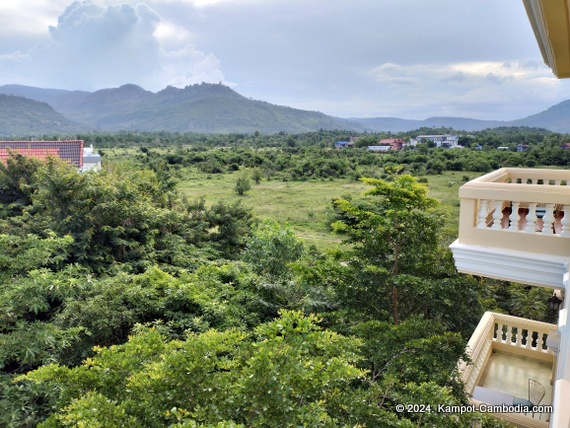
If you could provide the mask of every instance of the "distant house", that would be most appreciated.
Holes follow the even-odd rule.
[[[352,147],[353,143],[354,142],[346,141],[338,141],[334,143],[336,149],[347,148]]]
[[[454,148],[458,146],[458,142],[459,138],[458,135],[452,134],[442,134],[440,135],[420,135],[415,138],[410,140],[410,145],[414,146],[422,142],[433,142],[437,148]]]
[[[391,147],[392,150],[400,150],[404,147],[406,146],[406,142],[404,140],[400,139],[381,139],[378,145],[383,146],[387,145]]]
[[[505,146],[504,146],[497,147],[497,150],[504,151],[508,151],[509,149],[510,148]]]
[[[381,151],[383,152],[393,150],[401,150],[406,144],[405,140],[399,139],[380,139],[377,145],[366,147],[371,151]]]
[[[570,149],[570,141],[569,143],[565,143],[560,146],[561,149]]]
[[[83,140],[66,140],[64,141],[0,141],[0,161],[5,164],[12,153],[44,160],[51,156],[58,157],[69,162],[74,166],[80,170],[83,166],[83,158],[84,144]]]
[[[516,147],[516,151],[519,152],[525,152],[527,151],[529,146],[524,144],[517,144]]]

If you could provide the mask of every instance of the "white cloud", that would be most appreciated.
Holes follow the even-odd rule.
[[[69,89],[94,90],[131,83],[138,84],[149,90],[159,90],[168,85],[188,84],[202,82],[226,82],[220,67],[220,62],[213,54],[201,52],[189,43],[189,33],[163,21],[158,13],[145,4],[116,4],[101,6],[91,1],[76,1],[67,7],[59,17],[56,25],[49,26],[50,41],[27,52],[16,52],[0,56],[0,66],[10,66],[14,72],[10,75],[4,74],[1,80],[16,79],[8,82],[42,86],[49,82],[60,81],[59,85],[52,86]]]
[[[533,99],[533,105],[548,105],[556,102],[562,83],[552,76],[550,69],[536,61],[524,60],[506,62],[478,61],[443,64],[432,64],[428,63],[407,65],[396,64],[392,62],[385,63],[372,69],[370,73],[375,79],[378,91],[391,98],[398,94],[405,102],[398,101],[398,108],[409,116],[423,117],[445,115],[459,115],[485,119],[517,119],[529,114],[529,102]],[[536,113],[541,110],[536,110],[531,113]]]
[[[417,74],[414,67],[404,67],[394,63],[389,62],[375,68],[371,72],[379,82],[382,82],[387,84],[406,85],[412,85],[418,83],[418,77],[413,75]]]
[[[154,31],[154,35],[164,50],[175,49],[190,44],[191,34],[188,30],[175,24],[168,22],[160,21],[157,26],[156,30]]]
[[[168,82],[168,84],[177,87],[182,87],[193,84],[202,82],[215,83],[221,82],[230,86],[235,86],[235,83],[227,82],[220,68],[220,61],[212,54],[205,54],[190,45],[186,45],[183,49],[163,53],[164,59],[161,72],[164,81]]]

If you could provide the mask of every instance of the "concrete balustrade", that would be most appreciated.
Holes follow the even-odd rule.
[[[459,237],[451,246],[458,270],[467,273],[552,288],[562,289],[563,276],[567,271],[570,252],[570,170],[527,169],[523,168],[502,168],[466,183],[459,189],[460,209]]]
[[[555,349],[550,349],[548,343],[549,336],[556,336],[557,325],[491,312],[485,312],[467,345],[467,353],[471,359],[471,364],[461,361],[459,365],[460,378],[463,382],[466,393],[472,396],[472,403],[479,406],[483,403],[494,405],[498,404],[495,400],[503,398],[501,402],[507,405],[513,404],[514,397],[503,392],[484,388],[483,383],[487,367],[495,351],[500,351],[509,355],[551,363],[553,368],[553,378],[557,361]],[[551,414],[498,413],[495,415],[509,422],[515,426],[527,428],[548,428]],[[549,402],[540,404],[553,404]]]
[[[482,372],[487,364],[493,351],[502,351],[540,360],[554,362],[554,352],[549,347],[547,343],[548,336],[556,334],[557,325],[493,312],[486,312],[481,319],[476,329],[468,342],[467,351],[473,364],[460,363],[461,379],[464,383],[466,392],[471,394],[481,379]]]
[[[475,245],[485,245],[523,251],[527,248],[546,254],[570,256],[570,218],[570,171],[538,169],[503,168],[466,183],[458,190],[461,203],[460,214],[459,243]],[[498,239],[496,233],[502,234]]]

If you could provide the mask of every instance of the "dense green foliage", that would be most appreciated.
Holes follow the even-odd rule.
[[[480,414],[397,412],[396,404],[459,404],[467,401],[456,375],[458,358],[463,358],[466,341],[485,309],[497,309],[544,320],[547,308],[527,303],[543,291],[458,274],[442,241],[443,218],[438,202],[427,195],[426,187],[398,166],[400,154],[372,154],[358,149],[326,150],[330,163],[342,161],[359,176],[363,159],[370,159],[377,177],[363,180],[371,188],[360,198],[338,198],[330,204],[332,229],[348,237],[347,245],[325,254],[306,248],[288,225],[259,220],[241,203],[189,201],[177,194],[176,177],[181,168],[199,168],[217,158],[224,172],[232,165],[263,170],[268,159],[291,159],[287,174],[319,151],[313,147],[246,147],[234,150],[182,148],[180,162],[168,158],[179,155],[155,148],[139,150],[135,163],[108,163],[102,172],[81,174],[54,159],[44,164],[16,155],[0,168],[0,426],[13,427],[152,427],[415,426],[466,427],[478,421],[483,428],[502,425]],[[425,156],[426,161],[472,151],[440,151],[422,147],[400,156]],[[186,162],[193,156],[202,156],[201,162]]]
[[[500,128],[469,133],[459,133],[459,142],[467,149],[447,149],[430,147],[427,143],[399,151],[369,152],[365,146],[373,144],[381,138],[400,138],[407,140],[423,133],[454,132],[450,129],[421,129],[413,132],[393,134],[387,133],[363,134],[345,131],[321,131],[295,135],[283,133],[270,135],[254,134],[207,135],[195,134],[147,133],[89,134],[76,136],[100,148],[113,147],[138,147],[141,152],[135,157],[131,151],[127,157],[146,163],[159,159],[176,168],[193,167],[204,173],[211,174],[231,173],[240,169],[252,169],[261,178],[288,181],[295,180],[347,178],[357,180],[363,177],[386,178],[389,174],[385,171],[400,165],[404,167],[403,171],[417,176],[439,174],[446,170],[471,173],[476,172],[483,173],[502,167],[532,167],[541,165],[568,166],[570,162],[570,150],[562,149],[561,145],[570,140],[569,136],[539,129],[521,128]],[[349,137],[360,137],[354,147],[346,149],[334,149],[334,141],[348,140]],[[517,152],[516,144],[528,145],[526,152]],[[496,150],[497,147],[509,147],[508,151]]]

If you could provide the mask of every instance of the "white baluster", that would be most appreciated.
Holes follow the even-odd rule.
[[[501,222],[502,216],[503,218],[502,207],[502,201],[495,200],[495,209],[493,213],[493,224],[491,228],[495,230],[499,230],[502,229]]]
[[[487,213],[487,205],[488,201],[486,200],[479,200],[480,205],[478,213],[478,219],[477,228],[485,228],[487,227],[486,223]]]
[[[548,346],[546,345],[546,341],[548,338],[548,334],[542,331],[538,333],[538,348],[541,352],[545,352],[548,351]],[[544,349],[543,347],[544,345]]]
[[[562,226],[561,229],[560,236],[570,236],[570,215],[568,215],[570,207],[570,206],[565,205],[564,207],[563,205],[563,216],[560,221]]]
[[[529,203],[529,212],[526,218],[527,222],[527,224],[525,230],[526,233],[535,233],[536,219],[537,221],[536,210],[536,203]]]
[[[509,229],[507,230],[514,231],[518,231],[519,213],[518,214],[520,202],[512,202],[511,213],[509,217],[510,223]]]
[[[554,208],[554,204],[546,204],[545,207],[545,213],[542,219],[543,223],[542,234],[547,235],[552,235],[553,233],[554,213],[553,215]]]
[[[497,332],[497,341],[503,343],[504,343],[503,338],[503,331],[506,326],[505,324],[500,323],[499,325],[499,329]]]

